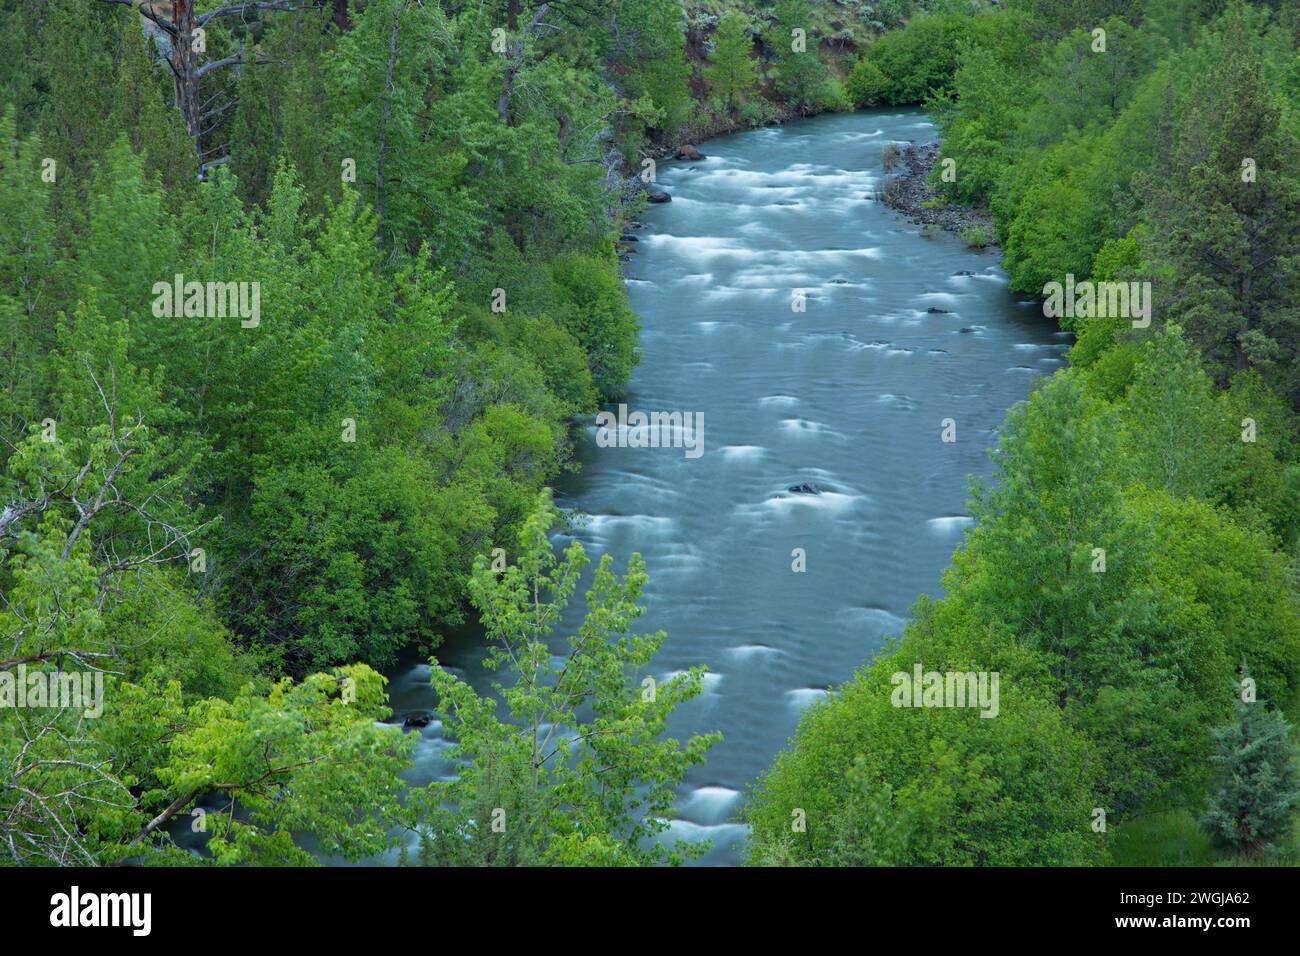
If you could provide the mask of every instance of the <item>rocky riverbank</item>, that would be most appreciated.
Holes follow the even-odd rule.
[[[887,177],[881,191],[881,200],[918,224],[937,227],[960,235],[972,246],[982,247],[996,245],[992,218],[988,211],[948,202],[933,189],[929,181],[929,175],[938,158],[939,143],[920,144],[898,144],[896,154],[886,156]]]

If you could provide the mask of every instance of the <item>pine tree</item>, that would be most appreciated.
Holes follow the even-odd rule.
[[[1237,699],[1233,723],[1214,731],[1220,752],[1214,759],[1222,768],[1222,781],[1202,822],[1212,835],[1236,852],[1257,856],[1271,849],[1291,827],[1291,812],[1300,802],[1300,785],[1294,763],[1294,749],[1289,740],[1290,727],[1280,710],[1268,707],[1263,700],[1248,702]],[[1247,676],[1243,663],[1243,679]]]
[[[744,17],[732,10],[722,18],[715,34],[715,48],[703,72],[714,93],[720,98],[728,110],[734,110],[739,99],[751,91],[756,81],[755,63],[751,58],[752,42],[747,34]]]
[[[237,90],[237,104],[231,130],[232,146],[232,167],[238,182],[239,193],[248,204],[264,205],[271,191],[278,148],[272,125],[268,92],[265,88],[265,74],[268,68],[250,62],[241,66]]]
[[[133,152],[143,155],[147,178],[159,177],[168,195],[181,199],[196,182],[197,164],[193,148],[176,111],[167,104],[172,94],[170,84],[165,82],[163,70],[152,62],[147,44],[136,18],[128,17],[121,20],[120,45],[116,52],[117,66],[112,108],[113,128],[126,134]]]
[[[1249,27],[1242,18],[1230,18],[1218,69],[1188,121],[1180,121],[1180,137],[1172,169],[1148,182],[1154,193],[1153,235],[1160,241],[1159,257],[1174,277],[1163,294],[1173,301],[1168,313],[1194,337],[1221,377],[1252,366],[1296,397],[1300,392],[1297,351],[1300,340],[1300,309],[1295,305],[1300,286],[1300,256],[1296,256],[1295,237],[1300,231],[1300,187],[1294,174],[1300,147],[1283,122],[1282,111],[1269,88]]]
[[[667,133],[675,132],[689,120],[693,103],[690,86],[691,68],[685,58],[685,26],[681,9],[676,2],[660,2],[652,5],[651,20],[653,35],[658,39],[657,48],[639,66],[640,82],[659,114],[658,128]]]
[[[790,107],[802,111],[808,110],[815,105],[823,94],[827,73],[826,67],[817,56],[817,39],[812,34],[812,15],[806,0],[782,0],[774,10],[775,20],[764,34],[764,42],[775,57],[774,83],[777,91]],[[795,30],[804,30],[797,41]]]
[[[53,344],[57,276],[54,225],[49,215],[49,186],[41,176],[45,152],[37,136],[18,138],[13,108],[0,113],[0,436],[0,461],[7,460],[9,449],[22,438],[27,421],[40,420],[45,394],[45,359]]]
[[[88,0],[73,0],[53,6],[45,23],[38,52],[47,92],[42,101],[40,135],[43,146],[57,163],[52,209],[61,236],[75,237],[74,221],[93,175],[92,170],[112,142],[112,84],[86,82],[87,77],[114,75],[110,48],[117,37],[117,21],[111,18],[113,7]]]

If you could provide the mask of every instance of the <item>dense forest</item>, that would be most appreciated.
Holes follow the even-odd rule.
[[[759,784],[749,811],[758,862],[828,864],[1165,864],[1294,858],[1297,793],[1292,735],[1300,657],[1297,581],[1300,479],[1295,410],[1300,399],[1300,151],[1300,12],[1288,4],[1038,1],[987,13],[926,15],[872,44],[851,71],[847,87],[862,105],[926,102],[937,118],[955,177],[933,174],[941,196],[990,209],[1013,289],[1044,296],[1051,281],[1150,282],[1154,316],[1147,329],[1114,314],[1061,320],[1076,336],[1068,364],[1010,414],[999,435],[994,482],[973,489],[973,528],[944,576],[944,597],[920,601],[898,642],[804,720],[794,741]],[[960,709],[900,710],[890,706],[890,675],[920,660],[941,669],[999,671],[1004,692],[997,721]],[[807,814],[806,831],[791,830],[791,807]]]
[[[923,105],[942,130],[936,201],[988,213],[1013,291],[1045,298],[1051,282],[1150,283],[1151,322],[1069,310],[1069,366],[1044,381],[1000,428],[994,479],[972,488],[974,526],[944,575],[942,598],[920,598],[898,640],[801,719],[797,733],[749,793],[750,861],[759,865],[1054,864],[1294,862],[1299,796],[1293,734],[1300,684],[1300,11],[1282,0],[751,0],[289,0],[281,1],[0,0],[0,615],[0,861],[21,865],[311,865],[317,852],[363,861],[403,840],[402,862],[457,865],[677,863],[701,851],[664,840],[678,784],[718,737],[666,735],[673,709],[702,692],[702,666],[647,687],[641,674],[669,634],[634,634],[648,571],[637,554],[601,555],[593,573],[581,544],[554,549],[550,533],[568,520],[549,489],[574,464],[573,430],[624,394],[641,352],[620,271],[621,238],[654,190],[654,164],[709,136],[833,110]],[[412,647],[426,654],[461,770],[455,779],[406,790],[412,740],[393,720],[382,671]],[[1001,713],[891,706],[891,675],[914,665],[1001,673]],[[435,661],[444,634],[477,621],[501,686],[485,697]],[[551,645],[582,580],[587,612],[559,657]],[[46,699],[60,684],[97,689],[74,706]],[[177,827],[207,834],[202,857],[176,843]]]

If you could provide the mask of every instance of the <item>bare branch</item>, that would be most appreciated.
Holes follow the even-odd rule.
[[[245,2],[218,8],[196,16],[195,24],[200,27],[215,18],[236,15],[242,16],[254,10],[270,10],[293,11],[304,9],[301,5],[290,0],[261,0],[261,2]]]

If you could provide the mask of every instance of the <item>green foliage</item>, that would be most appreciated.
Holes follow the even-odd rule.
[[[418,859],[425,864],[478,865],[637,865],[679,861],[707,848],[697,843],[682,850],[654,839],[667,828],[676,786],[690,767],[700,762],[719,735],[697,735],[681,743],[664,735],[667,719],[677,705],[700,694],[704,668],[700,666],[663,680],[643,674],[666,637],[663,632],[632,637],[629,627],[643,611],[639,603],[647,578],[643,561],[634,552],[624,576],[615,574],[608,554],[598,563],[587,594],[587,612],[579,629],[567,636],[559,660],[551,636],[575,591],[587,557],[576,541],[557,555],[546,535],[560,515],[545,492],[509,552],[513,563],[499,573],[480,555],[469,586],[489,641],[487,667],[508,672],[514,680],[494,685],[510,716],[500,720],[495,699],[485,698],[433,661],[431,678],[445,715],[443,730],[456,743],[453,754],[463,762],[455,782],[436,782],[411,795],[410,824],[419,836]]]
[[[19,140],[12,109],[0,117],[0,337],[0,346],[3,350],[3,388],[0,392],[0,417],[8,436],[20,436],[27,421],[39,420],[46,382],[41,359],[52,348],[55,311],[54,299],[59,285],[56,264],[59,254],[55,244],[55,225],[49,213],[49,189],[39,174],[44,152],[35,135]],[[8,459],[8,447],[0,453],[0,461]]]
[[[148,178],[159,177],[167,194],[179,197],[185,194],[194,182],[197,174],[197,155],[177,112],[169,107],[170,85],[152,63],[139,26],[129,18],[123,18],[120,45],[117,51],[117,81],[113,106],[113,129],[121,131],[127,137],[134,152],[141,155]]]
[[[2,678],[101,681],[92,699],[49,701],[45,709],[0,708],[1,805],[6,818],[6,845],[19,863],[104,865],[132,857],[162,861],[174,852],[163,824],[207,796],[215,796],[209,848],[219,862],[311,863],[288,835],[291,829],[314,833],[332,851],[359,858],[381,850],[388,840],[385,823],[409,748],[397,730],[374,724],[387,714],[380,676],[362,665],[269,688],[186,581],[184,570],[202,525],[176,490],[188,480],[185,453],[159,428],[168,418],[155,383],[125,360],[126,332],[87,305],[64,331],[56,365],[61,396],[57,441],[46,441],[35,426],[9,463],[20,525],[0,556],[6,599],[3,627],[12,656],[0,664]],[[374,807],[376,815],[356,819],[354,806]]]
[[[1300,802],[1300,784],[1295,765],[1295,749],[1289,740],[1290,727],[1282,713],[1260,701],[1245,702],[1239,699],[1235,702],[1233,722],[1215,732],[1219,748],[1216,760],[1222,770],[1222,783],[1212,799],[1203,822],[1214,837],[1234,851],[1253,857],[1272,851],[1291,826],[1291,812]]]
[[[194,794],[215,791],[233,808],[237,802],[246,815],[211,811],[208,847],[218,864],[311,865],[314,857],[294,844],[289,834],[295,830],[314,833],[323,851],[356,860],[378,853],[391,843],[387,824],[394,816],[400,771],[408,765],[411,742],[396,728],[375,723],[387,714],[382,677],[362,664],[310,676],[299,684],[283,679],[263,695],[242,693],[230,701],[208,697],[179,714],[159,714],[149,723],[160,728],[175,720],[181,724],[169,746],[169,761],[154,772],[166,793]],[[152,689],[174,699],[175,686]],[[129,698],[123,708],[129,712],[134,701]],[[356,814],[357,806],[371,812]]]
[[[1283,122],[1279,96],[1266,79],[1263,47],[1244,11],[1226,15],[1222,50],[1214,51],[1213,74],[1181,104],[1186,119],[1173,146],[1172,161],[1149,180],[1153,196],[1149,213],[1156,253],[1169,272],[1169,316],[1181,322],[1206,353],[1221,382],[1234,370],[1255,368],[1294,402],[1300,399],[1296,349],[1300,339],[1300,313],[1295,304],[1300,285],[1300,259],[1296,258],[1294,238],[1300,228],[1300,186],[1291,172],[1300,160],[1300,143]]]
[[[570,256],[556,259],[550,269],[557,288],[557,317],[560,323],[586,350],[594,382],[602,398],[608,399],[617,396],[626,386],[637,360],[635,349],[636,317],[628,307],[620,279],[609,263],[592,257]]]
[[[748,33],[746,19],[735,11],[729,11],[719,22],[714,39],[714,49],[703,72],[714,95],[720,98],[727,110],[734,110],[740,101],[751,93],[757,83],[756,64],[751,57],[753,45]]]
[[[1204,371],[1199,356],[1183,336],[1180,327],[1172,325],[1157,333],[1145,346],[1128,393],[1128,460],[1148,485],[1162,489],[1175,499],[1190,496],[1216,502],[1220,499],[1232,455],[1241,444],[1237,428],[1224,404],[1214,393],[1212,382]]]
[[[1266,172],[1294,167],[1300,154],[1293,123],[1288,119],[1284,76],[1293,57],[1294,40],[1251,5],[1235,5],[1209,29],[1195,30],[1208,7],[1177,22],[1158,5],[1151,13],[1157,29],[1136,26],[1132,11],[1122,5],[1098,6],[1087,20],[1031,3],[1015,9],[971,18],[952,79],[952,95],[939,100],[945,156],[957,160],[957,180],[940,186],[956,200],[988,203],[996,215],[1013,289],[1038,294],[1047,282],[1123,268],[1125,279],[1152,281],[1159,314],[1179,324],[1202,351],[1221,386],[1236,371],[1253,367],[1294,403],[1298,397],[1291,351],[1300,334],[1294,302],[1300,274],[1286,244],[1300,225],[1300,196],[1294,178]],[[880,65],[901,48],[921,48],[936,26],[919,27],[915,24],[882,40],[883,52],[868,55]],[[1077,357],[1091,363],[1116,330],[1088,329]],[[1004,28],[1015,21],[1046,31],[1051,43],[1009,42]],[[1107,241],[1139,236],[1142,249],[1125,248],[1122,262],[1098,259]],[[1105,52],[1097,50],[1092,30],[1105,30]]]
[[[682,6],[674,0],[651,0],[648,32],[656,40],[647,47],[635,73],[641,92],[652,104],[653,118],[647,125],[670,136],[688,121],[692,107],[692,97],[688,81],[693,71],[685,58],[685,37]]]
[[[964,44],[978,35],[987,35],[995,18],[955,13],[937,13],[915,16],[905,29],[885,33],[868,47],[863,57],[876,68],[867,75],[875,86],[877,102],[889,105],[922,104],[929,97],[948,88],[957,69],[959,52]]]
[[[864,56],[855,63],[847,78],[846,91],[851,102],[856,106],[865,107],[878,105],[887,86],[887,81],[877,64]]]
[[[1120,317],[1077,320],[1071,364],[1007,418],[992,486],[975,489],[973,529],[944,579],[945,598],[920,602],[899,643],[814,709],[751,796],[754,863],[1073,864],[1208,859],[1206,839],[1186,833],[1194,815],[1247,860],[1286,840],[1296,792],[1284,717],[1258,703],[1234,718],[1222,691],[1243,659],[1266,697],[1293,708],[1300,688],[1300,612],[1294,573],[1300,530],[1297,135],[1296,18],[1274,4],[1022,0],[977,12],[964,2],[874,4],[878,37],[848,70],[833,50],[853,35],[804,0],[721,6],[687,26],[677,0],[623,0],[615,5],[353,4],[351,29],[339,32],[324,5],[209,20],[198,149],[175,108],[173,80],[133,11],[90,0],[0,10],[0,582],[6,655],[0,673],[104,677],[104,715],[0,708],[0,817],[9,854],[24,863],[195,862],[167,833],[193,811],[208,811],[207,859],[222,864],[308,864],[294,832],[352,860],[387,850],[397,817],[418,831],[425,862],[614,864],[677,861],[688,852],[659,842],[678,784],[716,738],[666,738],[672,709],[700,692],[700,668],[661,681],[649,698],[639,682],[664,635],[630,636],[646,575],[635,554],[621,578],[606,556],[593,571],[585,621],[561,640],[554,633],[586,559],[577,545],[556,556],[546,537],[557,516],[543,489],[570,463],[569,419],[623,393],[637,361],[636,332],[611,244],[630,208],[617,169],[701,123],[750,125],[847,104],[929,104],[958,172],[943,198],[989,206],[1013,289],[1033,293],[1062,278],[1153,282],[1157,324],[1142,331]],[[460,774],[395,805],[412,744],[391,726],[379,667],[461,620],[467,599],[484,620],[507,714],[438,667],[432,676],[463,762]],[[1000,715],[892,707],[889,677],[914,665],[1001,673]],[[183,280],[257,285],[261,321],[158,309],[154,288]],[[503,541],[519,544],[505,573],[472,559]],[[1112,816],[1115,841],[1088,827],[1098,805]],[[703,121],[692,97],[707,83],[713,98]],[[748,24],[764,25],[756,61]],[[505,23],[504,52],[485,40]]]
[[[806,112],[835,105],[835,98],[828,88],[827,68],[818,57],[816,51],[817,38],[812,30],[812,18],[807,0],[778,0],[772,12],[774,19],[763,32],[762,38],[772,64],[767,70],[775,89],[788,106],[798,111]]]
[[[754,835],[751,862],[814,865],[1081,865],[1101,860],[1105,843],[1088,829],[1098,766],[1087,742],[1068,728],[1058,707],[1043,692],[1041,661],[1015,645],[1004,632],[986,631],[960,619],[960,609],[948,602],[922,603],[896,649],[872,662],[829,699],[805,711],[792,744],[757,783],[745,810]],[[1000,712],[991,720],[968,708],[902,708],[892,705],[891,675],[898,670],[910,674],[916,661],[926,669],[994,670],[1002,672]]]
[[[972,248],[981,249],[985,248],[993,242],[994,237],[990,228],[984,225],[972,225],[962,230],[961,236],[964,242]]]

